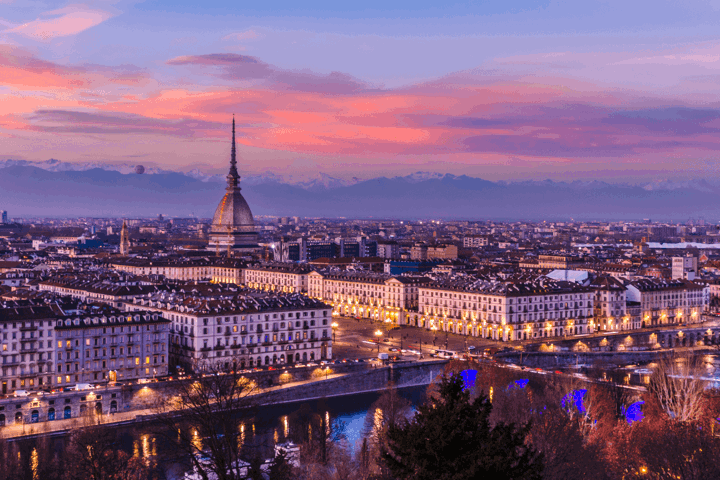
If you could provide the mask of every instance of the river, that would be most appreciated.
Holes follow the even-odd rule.
[[[290,437],[292,425],[288,418],[306,404],[312,412],[324,415],[342,436],[352,451],[361,443],[366,415],[372,404],[380,398],[382,391],[378,392],[357,394],[318,400],[304,401],[263,407],[251,418],[245,418],[238,414],[238,427],[242,433],[243,455],[246,459],[257,454],[266,459],[272,457],[275,443],[281,443]],[[179,457],[172,444],[163,432],[164,427],[153,424],[141,424],[115,427],[120,439],[120,448],[133,455],[145,458],[154,457],[161,463],[169,480],[181,479],[185,471],[189,469],[189,462],[187,458]],[[426,386],[399,388],[398,392],[415,407],[423,402]],[[66,439],[56,436],[53,440],[53,449],[62,455],[65,449]],[[20,442],[33,442],[33,440],[20,440]]]

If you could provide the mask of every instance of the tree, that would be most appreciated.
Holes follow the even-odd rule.
[[[398,426],[389,426],[387,434],[387,445],[381,446],[381,459],[397,479],[434,480],[458,480],[482,478],[505,479],[540,479],[543,469],[541,456],[525,443],[529,430],[527,426],[517,427],[512,424],[498,424],[491,428],[489,418],[493,408],[487,396],[481,395],[471,402],[469,393],[463,389],[463,379],[455,374],[440,381],[437,398],[429,400],[419,408],[412,420],[403,422]]]
[[[358,460],[361,478],[371,478],[378,479],[389,478],[389,473],[382,462],[378,462],[381,446],[387,442],[387,431],[392,426],[398,426],[403,421],[409,419],[412,413],[411,403],[400,395],[394,385],[389,383],[380,398],[371,405],[367,412],[363,429],[363,439]]]
[[[703,418],[707,412],[708,404],[708,398],[705,393],[707,381],[703,380],[705,373],[702,361],[699,356],[689,355],[666,358],[659,361],[657,367],[651,376],[648,388],[660,405],[663,411],[673,420],[680,422],[688,422],[697,421]]]
[[[301,462],[305,478],[326,478],[332,469],[333,459],[344,450],[344,442],[345,438],[342,432],[345,425],[338,421],[331,421],[330,414],[322,399],[318,404],[316,412],[307,404],[302,404],[299,410],[289,415],[290,432],[289,437],[294,443],[300,447]]]
[[[71,435],[65,456],[63,480],[126,480],[157,479],[163,477],[153,464],[145,463],[142,459],[133,457],[121,449],[116,429],[105,426],[94,426],[76,430]]]
[[[201,378],[178,383],[171,395],[165,396],[158,408],[163,428],[159,432],[173,443],[180,455],[188,458],[200,479],[239,480],[247,478],[248,472],[245,463],[241,460],[242,432],[239,426],[239,414],[252,415],[251,408],[254,404],[251,396],[258,391],[255,383],[235,372],[224,372],[219,367]]]

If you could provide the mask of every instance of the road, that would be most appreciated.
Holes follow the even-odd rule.
[[[334,317],[334,321],[338,323],[333,344],[333,357],[337,359],[350,358],[362,358],[377,357],[378,347],[376,332],[381,331],[379,347],[379,352],[394,354],[388,348],[412,348],[421,352],[427,357],[431,348],[441,348],[460,352],[465,351],[467,346],[472,346],[481,351],[485,348],[503,345],[504,343],[476,337],[467,337],[451,333],[438,332],[436,336],[430,331],[420,328],[408,326],[396,326],[391,324],[379,322],[372,322],[366,319],[357,319],[350,317]],[[407,359],[417,359],[416,355],[410,355]]]

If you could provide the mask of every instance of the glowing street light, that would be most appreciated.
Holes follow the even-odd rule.
[[[336,339],[336,331],[339,325],[337,322],[333,322],[331,325],[331,326],[333,333],[333,343],[335,343]]]
[[[436,336],[437,328],[434,324],[433,326],[432,324],[431,329],[433,331],[434,337],[433,342],[433,346],[437,345],[436,344],[437,334]]]
[[[378,352],[379,354],[380,340],[381,336],[382,338],[383,333],[381,330],[377,330],[376,332],[375,330],[375,335],[377,338],[377,346]]]

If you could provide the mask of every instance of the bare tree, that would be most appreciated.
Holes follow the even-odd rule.
[[[362,478],[384,479],[390,477],[389,470],[378,460],[382,447],[386,445],[388,429],[399,425],[410,418],[412,413],[411,403],[399,394],[394,384],[389,383],[383,393],[377,401],[373,403],[367,412],[362,433],[363,441],[358,456],[359,472]]]
[[[650,379],[649,390],[659,403],[663,411],[672,419],[679,422],[699,421],[707,411],[708,403],[708,398],[705,393],[708,383],[704,378],[705,373],[704,364],[698,356],[691,355],[676,356],[660,360]]]
[[[252,416],[253,396],[258,390],[254,382],[235,372],[228,372],[216,367],[210,366],[205,368],[207,374],[200,378],[178,383],[170,395],[166,395],[158,407],[163,428],[160,432],[171,440],[180,455],[189,459],[198,478],[205,480],[238,480],[248,478],[248,467],[240,458],[244,432],[240,429],[239,412],[244,412],[245,416]]]
[[[63,480],[127,480],[158,479],[162,478],[161,472],[150,463],[132,456],[121,449],[116,429],[105,426],[95,426],[75,430],[71,435],[65,455]]]

